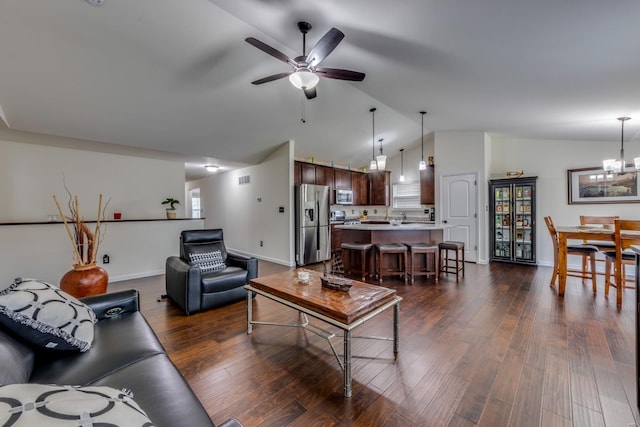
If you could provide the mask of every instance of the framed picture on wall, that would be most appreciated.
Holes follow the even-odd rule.
[[[629,172],[615,173],[604,172],[604,169],[595,167],[593,168],[571,169],[567,171],[568,187],[568,204],[575,204],[621,203],[640,203],[638,174],[630,163],[626,168]]]

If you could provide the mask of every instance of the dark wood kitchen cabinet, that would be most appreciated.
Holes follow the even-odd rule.
[[[334,169],[330,167],[303,162],[295,161],[294,164],[294,184],[306,184],[325,185],[330,187],[330,204],[333,204],[335,199],[334,188]]]
[[[352,189],[352,175],[351,171],[342,169],[334,169],[334,189]]]
[[[301,179],[300,184],[316,184],[316,165],[302,162],[300,163],[301,173]]]
[[[325,166],[316,165],[316,180],[315,185],[323,185],[331,187],[333,190],[334,180],[334,172],[333,168]]]
[[[390,171],[384,171],[382,172],[373,172],[366,174],[368,182],[368,192],[369,196],[368,205],[381,205],[388,206],[390,203],[389,191],[390,193]]]
[[[352,171],[351,176],[352,187],[353,193],[354,205],[361,206],[368,204],[368,198],[367,177],[365,173],[358,172]]]
[[[335,226],[339,224],[331,224],[331,251],[333,255],[337,252],[341,251],[342,238],[343,230],[341,229],[337,229]]]
[[[420,203],[423,205],[431,205],[435,204],[435,180],[434,165],[428,165],[426,169],[420,171]]]

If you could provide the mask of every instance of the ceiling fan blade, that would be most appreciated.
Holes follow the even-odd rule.
[[[316,87],[309,89],[303,89],[303,91],[307,99],[312,99],[316,97],[317,96]]]
[[[344,37],[346,35],[336,28],[331,28],[316,44],[311,50],[307,56],[307,62],[309,66],[314,67],[324,60],[337,46]]]
[[[324,77],[335,79],[354,81],[362,81],[365,77],[364,73],[348,70],[343,69],[327,68],[316,68],[315,72],[321,76]]]
[[[246,42],[268,54],[282,61],[291,65],[292,66],[297,67],[297,63],[286,55],[278,50],[252,37],[249,37],[245,39]]]
[[[274,74],[257,80],[252,82],[252,84],[257,85],[258,85],[276,80],[283,78],[288,76],[294,72],[292,69],[291,71]]]

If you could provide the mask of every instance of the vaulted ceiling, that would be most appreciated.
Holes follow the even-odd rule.
[[[231,168],[258,162],[286,140],[295,140],[296,156],[364,167],[370,161],[372,138],[371,107],[376,107],[376,139],[383,138],[387,154],[420,143],[420,110],[426,109],[425,131],[473,130],[524,138],[613,141],[619,141],[618,115],[633,117],[624,127],[629,139],[635,139],[640,127],[640,3],[636,0],[605,2],[598,0],[444,0],[328,0],[312,2],[301,0],[105,0],[99,7],[82,0],[1,0],[0,5],[0,115],[11,129],[112,144],[119,149],[177,154],[192,165],[215,163]],[[295,23],[306,20],[314,26],[307,36],[307,50],[332,27],[340,28],[347,36],[321,65],[365,72],[364,82],[320,79],[317,98],[309,101],[285,79],[257,86],[249,83],[267,75],[289,70],[288,66],[243,41],[252,36],[293,57],[302,54],[302,38]]]

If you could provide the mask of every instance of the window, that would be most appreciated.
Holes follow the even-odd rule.
[[[200,190],[199,187],[189,190],[189,195],[191,202],[191,218],[201,218]]]
[[[420,208],[420,182],[415,182],[413,183],[399,183],[393,185],[393,199],[392,197],[393,208],[405,209],[408,208]]]

